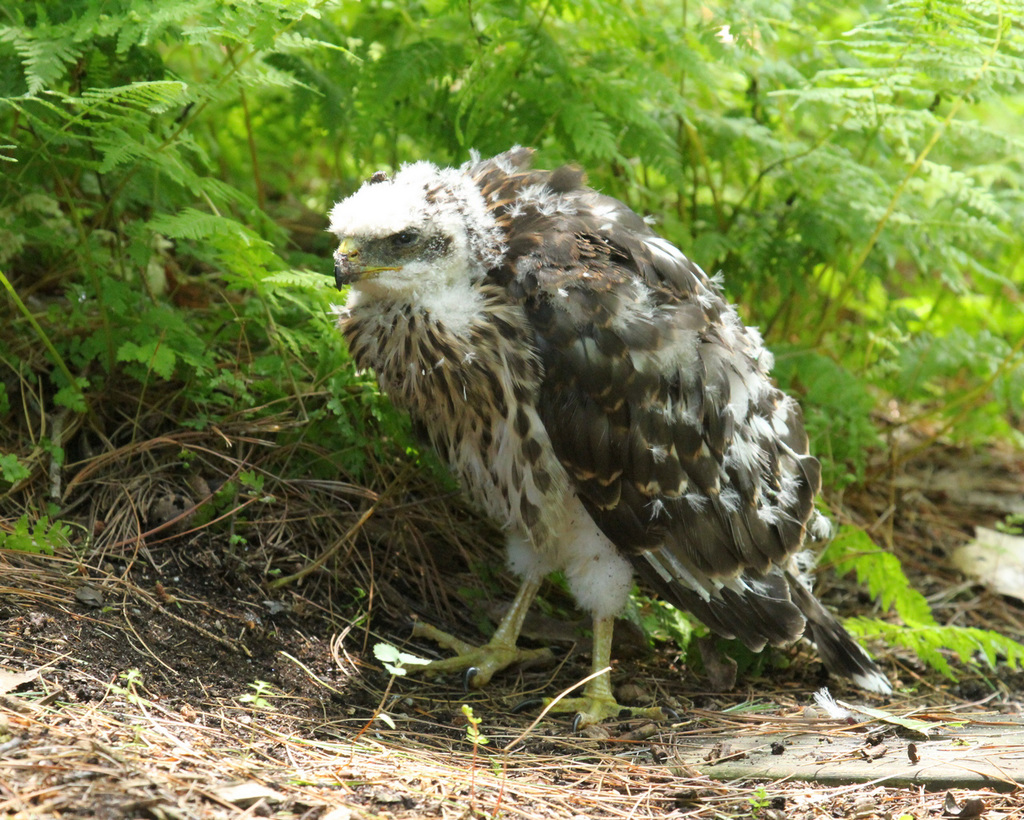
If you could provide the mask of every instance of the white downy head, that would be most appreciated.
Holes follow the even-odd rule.
[[[348,198],[335,205],[330,214],[330,229],[341,242],[335,255],[337,286],[351,285],[366,297],[418,301],[453,291],[461,292],[501,261],[504,250],[501,233],[473,179],[460,169],[441,169],[426,161],[404,166],[392,180],[379,173]]]

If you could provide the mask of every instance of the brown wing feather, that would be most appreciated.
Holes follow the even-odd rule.
[[[754,356],[762,353],[758,338],[748,336],[715,286],[698,267],[666,245],[624,204],[584,187],[579,170],[529,171],[527,155],[478,165],[477,180],[508,238],[504,266],[490,273],[526,311],[545,372],[536,406],[557,454],[586,507],[605,534],[666,597],[694,610],[710,593],[720,598],[718,581],[748,572],[762,578],[801,546],[818,487],[817,462],[806,454],[806,441],[795,405],[769,384]],[[784,590],[784,578],[753,609],[763,605],[776,611],[774,629],[750,637],[751,645],[799,636],[804,621]],[[706,617],[728,634],[736,634],[734,607],[718,605]],[[745,404],[732,402],[733,385],[752,396]],[[680,587],[699,590],[679,595]]]
[[[652,232],[640,217],[622,203],[584,187],[582,171],[572,166],[551,172],[530,170],[531,152],[516,150],[470,168],[508,240],[502,266],[488,273],[525,311],[544,372],[535,405],[557,455],[590,515],[650,586],[666,599],[694,613],[716,632],[741,639],[753,649],[790,642],[808,630],[828,668],[876,692],[890,691],[884,676],[845,630],[788,571],[789,559],[803,545],[820,485],[820,465],[810,454],[798,406],[768,380],[769,357],[756,331],[746,328],[700,268]]]

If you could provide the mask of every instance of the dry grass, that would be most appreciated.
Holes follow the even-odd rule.
[[[3,701],[4,730],[12,739],[3,745],[4,772],[0,779],[0,813],[15,818],[74,817],[237,818],[257,816],[294,817],[513,817],[536,818],[758,817],[781,818],[940,816],[945,794],[875,784],[823,787],[801,782],[719,782],[702,772],[673,764],[674,731],[667,727],[602,742],[564,737],[538,741],[558,749],[530,751],[530,741],[509,753],[499,750],[515,733],[499,730],[488,736],[489,746],[477,747],[463,737],[442,737],[420,718],[392,709],[393,729],[380,716],[367,726],[281,714],[272,695],[263,709],[221,699],[173,709],[145,697],[141,687],[110,685],[102,699],[89,705],[61,704],[38,689]],[[1024,817],[1019,797],[961,789],[953,797],[959,802],[982,799],[989,819]],[[738,730],[736,722],[702,714],[697,730],[711,738],[771,729],[771,717]],[[325,730],[337,735],[324,740]]]

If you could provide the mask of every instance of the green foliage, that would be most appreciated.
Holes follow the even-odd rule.
[[[0,548],[30,553],[52,555],[57,548],[65,547],[70,543],[71,529],[66,523],[59,521],[50,521],[47,516],[42,516],[32,522],[27,514],[15,520],[11,531],[0,530]]]
[[[407,672],[406,666],[418,666],[427,665],[429,661],[409,653],[403,652],[390,644],[379,643],[374,645],[373,650],[374,655],[385,667],[390,674],[397,676],[404,676]]]
[[[399,441],[405,434],[365,379],[355,377],[328,317],[329,281],[295,269],[323,260],[298,249],[264,205],[271,194],[291,187],[280,175],[272,184],[262,175],[255,140],[268,158],[277,155],[267,147],[298,142],[252,117],[247,99],[264,99],[267,114],[289,108],[283,96],[302,82],[273,63],[313,51],[341,54],[344,50],[296,31],[302,25],[317,25],[324,2],[231,4],[214,0],[154,6],[141,0],[103,8],[82,0],[57,7],[24,5],[7,10],[0,21],[0,124],[12,139],[1,152],[11,165],[0,188],[0,262],[12,272],[2,280],[19,313],[6,319],[13,333],[0,333],[0,364],[16,378],[31,383],[41,379],[54,404],[94,418],[119,411],[109,399],[134,393],[139,404],[174,396],[179,424],[200,429],[223,417],[248,410],[257,413],[303,388],[323,398],[306,407],[310,433],[336,445],[336,461],[322,471],[334,477],[340,468],[357,476],[367,463],[365,451],[380,448],[380,429]],[[0,433],[4,478],[12,483],[23,477],[17,458],[23,442]],[[309,128],[297,114],[279,121],[293,132]],[[39,342],[48,351],[49,362],[27,353]],[[274,274],[290,278],[287,287],[262,281]]]
[[[771,799],[766,789],[762,786],[757,786],[748,799],[750,807],[750,816],[755,818],[760,816],[763,811],[771,805]]]
[[[467,721],[466,734],[467,740],[472,743],[475,749],[480,746],[486,745],[490,743],[489,738],[480,731],[480,726],[482,719],[475,716],[472,707],[467,704],[463,704],[460,708]]]
[[[691,640],[704,629],[701,625],[695,625],[686,614],[673,606],[658,599],[647,598],[634,591],[628,616],[640,625],[646,635],[653,640],[671,640],[684,654],[688,650]]]
[[[124,672],[119,673],[118,678],[124,682],[124,686],[120,686],[112,682],[108,685],[110,692],[118,695],[135,705],[144,708],[152,708],[153,703],[142,694],[140,690],[144,691],[144,683],[143,676],[140,670],[135,667]]]
[[[862,637],[881,638],[892,646],[909,649],[922,661],[952,680],[958,677],[943,652],[953,653],[963,665],[976,666],[982,660],[989,669],[994,669],[1000,664],[1016,669],[1024,666],[1024,644],[995,631],[961,626],[921,625],[900,626],[876,619],[850,618],[845,623],[851,634]]]
[[[781,386],[803,396],[804,418],[812,444],[812,450],[822,462],[825,486],[838,487],[863,480],[869,452],[880,445],[880,437],[870,415],[875,406],[875,400],[862,381],[834,360],[813,351],[783,348],[777,356],[774,373]]]
[[[884,7],[721,0],[693,11],[656,0],[642,10],[602,0],[573,5],[525,2],[413,3],[299,0],[234,4],[218,0],[164,4],[125,0],[100,12],[93,1],[14,6],[0,24],[0,109],[11,173],[0,195],[0,263],[10,266],[19,289],[40,280],[69,299],[26,317],[41,342],[53,336],[54,387],[76,412],[122,373],[142,385],[176,382],[199,411],[188,423],[199,427],[223,412],[284,397],[298,383],[310,383],[342,398],[314,409],[314,422],[336,422],[355,471],[389,415],[350,375],[341,349],[311,355],[328,323],[310,319],[329,299],[300,268],[326,265],[327,237],[295,244],[282,228],[297,214],[323,215],[330,201],[380,164],[428,156],[442,162],[463,160],[469,147],[494,153],[514,142],[537,145],[545,163],[576,159],[591,169],[594,183],[662,220],[661,228],[708,270],[724,269],[727,285],[780,348],[781,380],[805,391],[809,425],[835,485],[863,478],[864,452],[877,444],[870,417],[877,389],[903,402],[928,406],[961,438],[1017,437],[1014,421],[1024,416],[1024,318],[1019,300],[1020,146],[1011,98],[1020,88],[1022,50],[1009,24],[1021,11],[1017,4],[897,1]],[[14,370],[21,349],[4,339],[0,356]],[[955,385],[963,400],[949,409],[945,398]]]
[[[7,453],[0,456],[0,477],[3,481],[12,485],[16,484],[26,479],[31,475],[31,471],[21,463],[16,454],[12,453]]]
[[[892,555],[878,549],[867,534],[858,528],[846,525],[840,528],[837,536],[822,555],[822,562],[833,564],[838,573],[856,571],[858,583],[867,587],[869,594],[878,599],[884,610],[894,609],[905,625],[899,626],[881,620],[860,617],[848,619],[845,623],[851,634],[864,637],[882,638],[891,645],[910,649],[925,663],[951,679],[956,680],[955,672],[943,652],[952,653],[965,665],[976,665],[981,659],[992,670],[1001,662],[1014,669],[1024,665],[1024,644],[991,630],[957,626],[938,625],[924,596],[911,587],[897,559]]]
[[[239,702],[260,710],[271,711],[277,708],[268,698],[279,696],[279,694],[270,683],[258,679],[247,686],[254,692],[242,694],[238,698]]]
[[[1001,522],[996,522],[995,530],[1012,535],[1019,535],[1024,534],[1024,514],[1010,514]]]
[[[831,565],[839,575],[855,570],[859,584],[866,587],[869,595],[877,599],[884,610],[894,609],[908,626],[935,625],[931,609],[924,597],[911,586],[895,556],[878,548],[865,531],[850,525],[842,525],[820,558],[820,562],[825,565]]]

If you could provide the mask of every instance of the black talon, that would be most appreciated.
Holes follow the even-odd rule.
[[[510,713],[515,714],[543,704],[544,699],[539,697],[534,698],[529,698],[522,701],[515,705],[510,709]]]
[[[583,713],[576,713],[573,719],[572,729],[573,734],[578,734],[578,730],[579,726],[583,718]]]
[[[478,667],[472,666],[466,669],[463,676],[463,684],[464,692],[468,694],[472,680],[480,671]]]
[[[673,722],[677,723],[682,721],[680,714],[673,709],[665,706],[660,706],[662,712]]]

